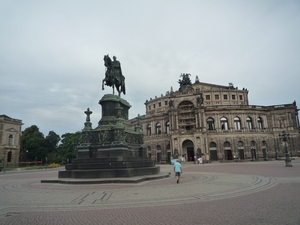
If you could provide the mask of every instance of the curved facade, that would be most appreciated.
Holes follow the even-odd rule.
[[[171,158],[177,158],[188,161],[193,161],[201,156],[205,160],[231,160],[235,159],[246,160],[265,160],[284,156],[284,147],[279,138],[279,134],[284,130],[290,134],[290,138],[288,144],[288,148],[292,156],[299,154],[300,141],[299,140],[299,130],[298,110],[295,102],[290,104],[266,106],[249,105],[248,96],[248,90],[244,88],[240,90],[232,84],[226,86],[211,84],[200,82],[196,79],[195,83],[191,83],[189,79],[190,74],[182,74],[182,80],[179,80],[180,87],[178,91],[170,91],[160,97],[156,97],[145,102],[146,108],[146,114],[142,116],[141,122],[145,136],[144,139],[148,156],[157,162],[170,161]],[[134,119],[130,121],[134,124],[138,122]]]

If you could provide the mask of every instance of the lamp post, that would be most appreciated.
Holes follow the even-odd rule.
[[[275,152],[275,159],[278,160],[278,148],[276,147],[278,147],[277,144],[277,143],[274,144]]]
[[[3,159],[3,173],[6,173],[6,165],[7,159],[5,156]]]
[[[290,155],[288,151],[287,144],[287,142],[290,138],[290,134],[285,132],[284,129],[281,134],[279,134],[280,141],[281,139],[284,142],[285,152],[286,157],[285,162],[285,167],[292,167]]]
[[[225,161],[225,156],[224,147],[222,147],[222,161]]]
[[[252,162],[253,161],[255,161],[255,155],[254,150],[254,146],[251,146]]]
[[[266,161],[268,161],[268,148],[266,146],[265,151],[265,155],[266,153],[265,160]]]

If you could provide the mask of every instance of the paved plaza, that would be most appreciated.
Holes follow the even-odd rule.
[[[259,224],[300,224],[300,158],[292,161],[293,167],[285,167],[285,161],[238,162],[224,163],[217,162],[199,165],[191,163],[183,163],[183,173],[179,184],[176,184],[172,165],[166,164],[160,165],[163,172],[171,172],[171,176],[167,178],[147,181],[136,184],[71,184],[41,183],[41,180],[50,179],[57,179],[58,171],[65,168],[30,171],[0,172],[0,179],[1,190],[0,195],[0,225],[8,224],[19,225],[37,225],[84,224],[88,225],[97,224],[134,224],[138,225],[151,224],[238,224],[246,225]]]

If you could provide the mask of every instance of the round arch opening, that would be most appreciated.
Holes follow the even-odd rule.
[[[194,147],[194,143],[190,140],[186,140],[182,142],[182,156],[185,157],[186,161],[194,161],[195,155]]]

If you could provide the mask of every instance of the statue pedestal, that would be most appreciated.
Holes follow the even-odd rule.
[[[158,175],[160,172],[160,167],[154,165],[156,164],[147,157],[146,150],[144,146],[144,136],[141,128],[134,129],[128,120],[128,111],[131,106],[127,101],[115,95],[108,94],[103,96],[99,103],[102,107],[102,117],[95,129],[91,129],[91,123],[82,130],[82,142],[78,147],[78,157],[72,163],[65,166],[66,170],[64,171],[59,171],[59,178],[105,178],[128,177],[151,175]]]

